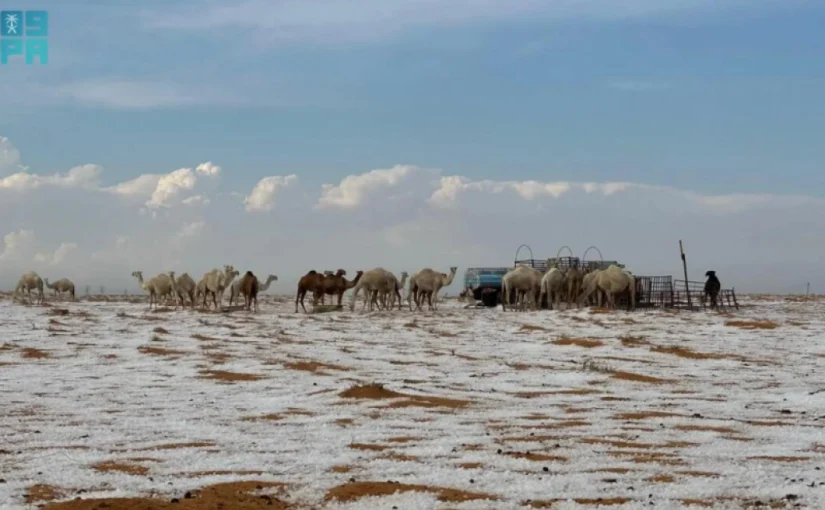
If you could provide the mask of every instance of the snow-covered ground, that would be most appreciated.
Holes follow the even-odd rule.
[[[332,509],[427,509],[589,508],[608,502],[616,508],[682,508],[691,504],[737,508],[758,503],[825,509],[825,374],[825,301],[802,302],[783,298],[744,299],[742,310],[730,314],[649,311],[600,313],[584,310],[503,313],[499,310],[463,310],[458,302],[446,301],[438,312],[403,312],[296,314],[289,298],[263,299],[260,313],[147,312],[145,302],[53,302],[43,307],[0,302],[0,508],[24,508],[26,499],[64,499],[159,494],[169,498],[206,485],[239,480],[283,482],[288,501]]]

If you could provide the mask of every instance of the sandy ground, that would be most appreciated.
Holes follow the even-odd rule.
[[[619,508],[825,508],[825,376],[825,302],[762,296],[745,300],[736,315],[658,311],[603,313],[585,310],[503,313],[499,310],[464,310],[452,300],[436,312],[294,314],[291,300],[265,298],[260,313],[219,314],[178,310],[147,311],[145,302],[50,302],[48,306],[23,306],[0,298],[0,431],[0,508],[180,508],[400,509]]]

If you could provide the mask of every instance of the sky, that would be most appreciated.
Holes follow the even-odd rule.
[[[528,243],[537,259],[553,256],[565,245],[580,258],[590,245],[641,275],[683,275],[677,241],[685,242],[690,280],[702,280],[705,270],[715,269],[724,286],[747,292],[824,292],[825,133],[825,3],[799,0],[305,0],[178,1],[23,0],[2,9],[46,9],[49,13],[49,64],[25,65],[20,58],[0,67],[0,289],[12,289],[22,272],[31,269],[53,280],[68,276],[81,288],[140,291],[131,273],[187,272],[195,278],[226,263],[261,276],[278,274],[274,293],[293,293],[298,278],[309,270],[345,269],[348,275],[380,266],[396,272],[459,266],[458,276],[448,292],[457,293],[466,267],[512,265],[517,246]]]

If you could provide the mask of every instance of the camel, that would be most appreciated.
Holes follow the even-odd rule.
[[[159,274],[144,283],[142,271],[136,271],[131,274],[138,279],[141,289],[149,292],[149,307],[151,310],[153,302],[156,309],[158,298],[170,295],[172,292],[172,287],[168,274]]]
[[[537,308],[541,289],[541,281],[543,277],[541,272],[531,267],[523,266],[519,266],[505,274],[502,280],[502,309],[506,312],[506,307],[510,302],[510,292],[515,291],[516,302],[521,310],[525,309],[525,299],[529,294]]]
[[[567,304],[572,307],[573,303],[576,303],[577,308],[581,305],[577,299],[581,292],[581,287],[583,279],[583,272],[576,266],[571,266],[564,274],[564,278],[567,295]]]
[[[252,311],[252,305],[254,302],[254,312],[258,312],[257,296],[259,289],[258,280],[251,271],[247,271],[243,278],[239,281],[241,281],[240,293],[244,296],[245,306],[246,310]]]
[[[595,269],[584,274],[580,291],[580,297],[591,285],[595,286],[595,279],[602,269]],[[590,305],[597,304],[597,306],[601,306],[603,292],[597,288],[594,287],[586,300],[586,304]],[[592,292],[596,292],[597,296],[591,296]]]
[[[233,283],[230,288],[229,307],[231,308],[235,299],[241,297],[241,286],[243,281],[243,277]],[[272,282],[277,281],[278,279],[277,275],[270,274],[267,279],[265,283],[261,283],[258,279],[258,292],[260,293],[264,292],[268,290]]]
[[[407,295],[407,300],[409,307],[410,311],[412,311],[412,301],[415,301],[417,307],[418,305],[418,287],[416,283],[417,278],[419,273],[417,272],[410,276],[409,281],[409,287]]]
[[[414,275],[414,280],[411,278],[411,288],[414,285],[417,292],[416,309],[420,309],[420,302],[427,296],[429,309],[433,310],[437,309],[437,296],[438,292],[441,288],[449,286],[452,282],[457,272],[457,266],[450,267],[450,274],[440,273],[428,268],[423,269]]]
[[[354,290],[350,306],[350,311],[354,310],[358,294],[362,288],[365,290],[369,307],[369,311],[372,311],[374,304],[378,304],[371,298],[375,292],[381,292],[389,286],[387,275],[387,271],[379,267],[363,273],[358,283],[354,286]]]
[[[75,300],[75,287],[74,283],[70,280],[66,278],[61,279],[53,283],[49,283],[48,278],[44,279],[45,286],[49,288],[54,290],[54,296],[61,296],[63,292],[67,292],[71,296],[72,300]]]
[[[180,277],[175,278],[175,272],[171,270],[168,274],[173,290],[173,295],[177,297],[175,309],[176,309],[180,306],[185,308],[185,297],[188,296],[192,310],[194,309],[196,300],[196,283],[187,273],[183,273]]]
[[[718,308],[717,297],[721,289],[721,283],[714,270],[708,270],[705,275],[707,279],[704,286],[702,300],[704,305],[709,295],[711,304],[711,309]]]
[[[319,298],[321,305],[324,305],[325,297],[327,293],[324,289],[328,285],[331,290],[335,288],[339,278],[341,278],[347,274],[345,270],[340,268],[334,272],[329,270],[325,270],[322,276],[318,281],[315,289],[311,289],[313,292],[313,306],[317,305]],[[328,293],[330,293],[334,294],[334,290]]]
[[[383,294],[384,308],[391,309],[394,307],[396,299],[398,300],[399,311],[402,307],[403,301],[400,292],[404,287],[409,275],[406,271],[401,271],[401,278],[399,281],[391,272],[388,277],[392,283],[390,292]]]
[[[209,295],[212,294],[212,301],[216,309],[219,310],[222,304],[222,299],[223,293],[226,288],[239,273],[232,265],[225,265],[224,270],[214,269],[204,274],[197,287],[198,295],[203,294],[203,307],[208,308],[208,304],[207,300]]]
[[[323,305],[324,295],[328,294],[333,296],[337,296],[337,305],[341,306],[344,293],[358,284],[364,273],[362,270],[357,271],[356,276],[352,281],[348,280],[343,276],[346,272],[341,268],[333,275],[324,277],[318,281],[318,284],[313,291],[314,301],[314,306],[319,296]]]
[[[32,303],[31,290],[36,288],[37,292],[37,303],[41,305],[44,301],[44,288],[43,281],[37,273],[33,271],[28,271],[21,276],[15,289],[14,294],[15,296],[22,293],[25,289],[28,295],[30,304]]]
[[[564,276],[561,270],[556,267],[552,267],[548,272],[544,274],[541,280],[541,288],[539,300],[539,306],[546,295],[549,310],[553,310],[553,300],[555,299],[556,305],[556,309],[559,309],[561,300],[564,293]]]
[[[301,307],[306,314],[307,312],[304,306],[304,299],[308,291],[314,291],[318,287],[324,277],[323,275],[314,270],[311,270],[299,280],[296,296],[295,305],[295,313],[298,313],[298,309],[299,299]]]
[[[597,288],[602,290],[606,294],[609,307],[615,309],[615,296],[620,293],[629,290],[630,294],[630,299],[628,305],[629,310],[635,309],[636,285],[635,277],[628,271],[622,269],[615,265],[611,265],[606,269],[598,273],[591,281],[589,286],[579,299],[580,302],[588,298]]]

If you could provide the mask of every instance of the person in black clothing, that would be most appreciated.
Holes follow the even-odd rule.
[[[710,270],[706,272],[707,279],[705,283],[703,301],[706,301],[707,297],[710,296],[711,302],[711,308],[717,308],[717,297],[721,289],[721,284],[714,270]]]

